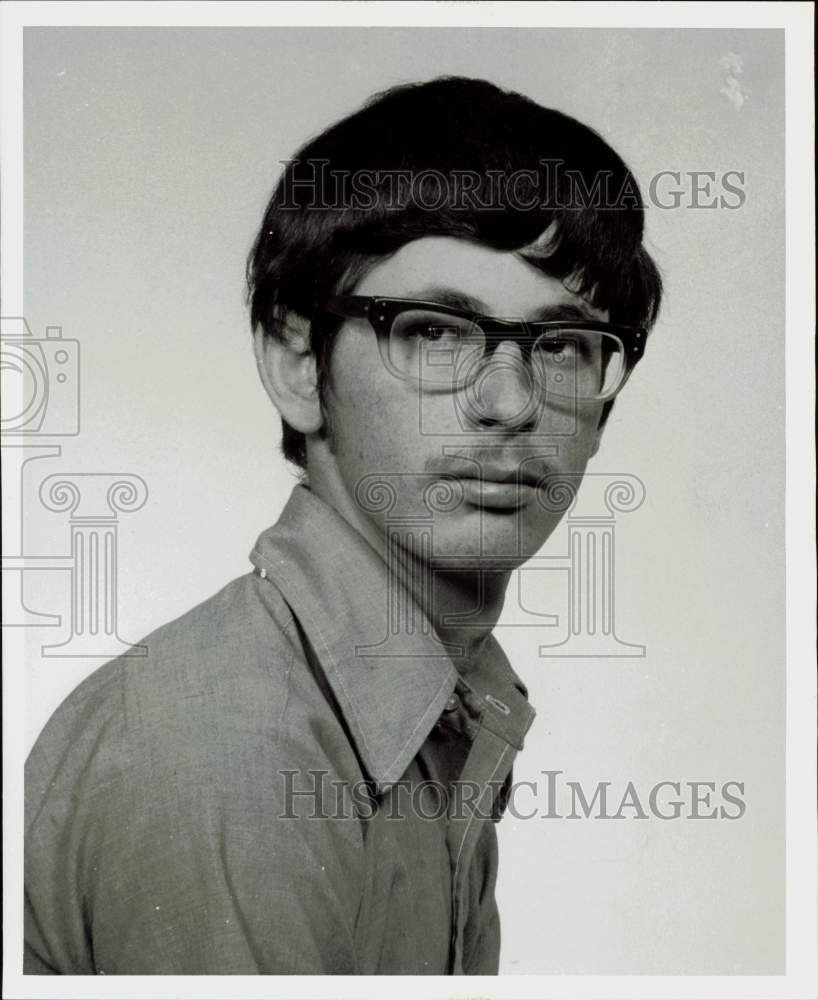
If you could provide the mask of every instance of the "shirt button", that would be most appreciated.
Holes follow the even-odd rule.
[[[449,712],[456,710],[459,706],[460,700],[457,694],[453,693],[446,702],[444,707],[444,711]]]

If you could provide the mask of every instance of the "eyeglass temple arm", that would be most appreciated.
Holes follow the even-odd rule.
[[[317,304],[318,308],[324,311],[347,318],[367,318],[371,309],[371,300],[364,296],[335,296],[322,301]]]

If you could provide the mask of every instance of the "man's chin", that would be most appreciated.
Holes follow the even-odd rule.
[[[517,554],[505,556],[497,555],[477,555],[469,554],[461,556],[450,555],[433,558],[429,564],[434,573],[462,573],[467,572],[474,575],[481,574],[493,574],[510,573],[521,566],[531,557]]]
[[[529,545],[521,544],[518,539],[510,539],[506,545],[499,544],[495,538],[492,545],[485,544],[481,547],[472,545],[444,547],[442,543],[435,548],[428,561],[432,569],[436,571],[446,570],[511,572],[535,556],[543,546],[544,540]]]

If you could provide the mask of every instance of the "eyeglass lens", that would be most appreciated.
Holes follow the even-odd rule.
[[[622,345],[618,338],[606,332],[566,327],[542,329],[535,323],[526,328],[521,324],[517,330],[507,326],[485,329],[476,321],[423,309],[411,309],[399,313],[391,325],[388,348],[390,365],[403,377],[418,381],[424,388],[452,390],[469,384],[477,378],[500,344],[516,344],[517,351],[503,354],[503,364],[525,364],[547,393],[579,399],[593,399],[607,396],[619,386],[625,369]]]

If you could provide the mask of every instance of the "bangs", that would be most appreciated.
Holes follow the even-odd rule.
[[[449,78],[391,90],[313,140],[289,162],[271,200],[248,270],[252,292],[312,316],[315,299],[349,289],[368,263],[393,253],[411,240],[437,235],[471,240],[501,251],[515,252],[548,275],[561,280],[620,323],[650,327],[656,316],[662,287],[657,270],[642,248],[644,208],[638,184],[620,157],[597,133],[574,119],[483,81]]]
[[[644,206],[637,182],[618,154],[592,129],[566,115],[484,81],[464,78],[444,78],[390,89],[313,139],[287,164],[271,198],[246,266],[252,328],[280,338],[284,319],[290,310],[311,321],[311,347],[319,362],[319,391],[339,323],[318,314],[318,303],[329,296],[351,292],[370,266],[414,240],[445,235],[515,254],[607,313],[613,323],[650,329],[658,314],[662,289],[660,273],[643,244]],[[303,440],[285,424],[284,455],[303,465]]]

